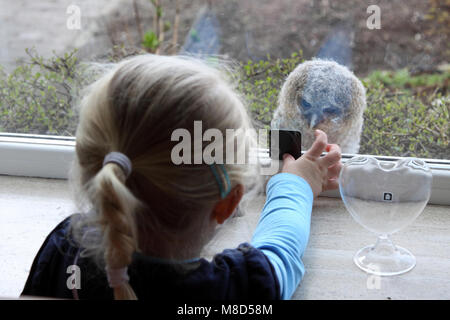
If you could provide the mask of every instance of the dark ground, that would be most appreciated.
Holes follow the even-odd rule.
[[[269,54],[274,57],[289,57],[292,52],[303,50],[305,59],[309,59],[317,55],[324,43],[333,36],[343,36],[346,43],[351,50],[351,67],[358,76],[366,76],[371,70],[382,69],[394,70],[407,67],[413,73],[434,71],[438,65],[448,62],[449,55],[448,33],[426,34],[433,23],[426,19],[430,1],[423,0],[379,1],[363,1],[341,0],[337,1],[311,0],[255,0],[251,1],[227,0],[197,0],[191,1],[181,0],[181,14],[179,42],[180,49],[192,31],[191,27],[206,8],[210,9],[217,18],[219,31],[220,53],[240,61],[264,59]],[[135,18],[132,13],[125,17],[120,11],[107,24],[121,30],[123,42],[135,41],[133,45],[139,45]],[[371,30],[367,28],[366,22],[370,14],[366,12],[368,5],[377,4],[381,10],[381,30]],[[151,28],[152,8],[148,0],[137,1],[144,31]],[[174,8],[173,1],[163,1],[165,19],[173,24]],[[171,39],[172,31],[168,30],[165,39]],[[111,37],[120,42],[117,32]],[[133,4],[130,0],[130,13]],[[123,36],[124,28],[128,34]],[[168,47],[167,41],[163,47]]]

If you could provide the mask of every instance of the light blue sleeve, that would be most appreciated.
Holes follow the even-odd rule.
[[[309,239],[311,215],[313,200],[314,196],[310,185],[302,178],[296,175],[288,173],[279,173],[271,178],[267,184],[266,201],[260,217],[259,222],[254,233],[251,243],[255,248],[259,248],[267,257],[274,267],[280,285],[281,299],[290,299],[298,286],[305,272],[305,268],[301,259]]]

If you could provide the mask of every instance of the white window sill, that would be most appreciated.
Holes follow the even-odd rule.
[[[336,198],[321,197],[314,202],[310,239],[303,259],[307,272],[292,299],[450,299],[450,206],[428,205],[425,210],[411,225],[392,236],[393,242],[408,249],[417,257],[417,266],[408,273],[398,276],[381,278],[379,289],[368,289],[369,276],[354,265],[353,256],[361,247],[375,243],[376,237],[357,224],[346,211],[341,200]],[[63,219],[76,211],[66,180],[0,176],[0,277],[0,297],[18,297],[24,285],[33,260],[48,233]],[[246,215],[237,217],[233,222],[225,226],[214,241],[205,248],[204,256],[208,258],[226,248],[233,248],[242,242],[250,240],[265,199],[261,194],[252,205]]]
[[[66,179],[72,162],[74,158],[75,139],[69,137],[47,136],[41,136],[21,134],[0,134],[0,174],[6,175],[51,178]],[[434,204],[450,205],[450,160],[444,160],[424,159],[432,169],[433,175],[432,193],[429,203]],[[261,149],[257,152],[261,158],[265,158],[265,162],[269,161],[268,150]],[[340,197],[338,190],[322,194],[325,196],[334,197]],[[398,159],[394,157],[377,157],[378,159],[388,161],[394,161]],[[343,163],[354,155],[343,155]]]

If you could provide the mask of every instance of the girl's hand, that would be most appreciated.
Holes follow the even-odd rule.
[[[336,144],[328,144],[326,134],[320,130],[316,130],[315,135],[316,139],[310,149],[301,157],[296,160],[289,154],[283,154],[283,166],[281,172],[285,172],[295,174],[305,179],[311,187],[315,198],[323,191],[334,189],[338,188],[338,176],[342,167],[341,158],[341,148]],[[319,157],[324,151],[329,152],[323,157]]]

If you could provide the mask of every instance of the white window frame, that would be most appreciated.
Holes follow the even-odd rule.
[[[74,159],[75,151],[75,138],[71,137],[52,136],[42,135],[18,134],[0,133],[0,175],[23,176],[32,177],[62,179],[67,179],[71,164]],[[429,204],[450,205],[450,160],[430,159],[423,159],[432,168],[433,178],[432,192]],[[339,190],[323,192],[321,196],[335,197],[340,198]],[[379,156],[374,157],[382,161],[398,161],[401,157]],[[267,149],[260,149],[258,153],[260,157],[269,157]],[[342,160],[344,162],[356,155],[351,154],[343,154]]]
[[[0,133],[0,175],[23,176],[45,178],[67,179],[71,164],[74,159],[75,139],[71,137],[49,136],[22,134],[18,134]]]

